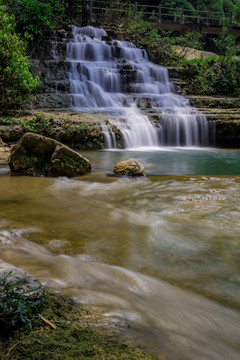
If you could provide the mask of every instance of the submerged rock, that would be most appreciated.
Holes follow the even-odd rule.
[[[38,176],[42,175],[47,176],[64,176],[71,177],[83,175],[89,173],[91,170],[91,163],[79,154],[68,147],[50,138],[32,133],[26,133],[20,140],[19,142],[13,150],[9,160],[9,164],[12,175],[23,175]]]
[[[114,174],[124,176],[122,175],[134,177],[140,176],[144,176],[145,174],[145,170],[142,164],[136,160],[132,159],[130,159],[128,160],[122,161],[116,164],[115,168],[114,169]]]

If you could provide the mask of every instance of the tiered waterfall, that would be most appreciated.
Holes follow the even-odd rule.
[[[103,125],[102,131],[105,135],[107,148],[116,146],[114,134],[111,130],[111,126],[116,126],[121,132],[125,148],[139,147],[176,146],[204,146],[208,145],[209,132],[207,119],[201,113],[190,105],[188,100],[174,92],[174,88],[169,79],[168,70],[149,61],[146,51],[138,48],[133,44],[129,42],[110,39],[103,29],[88,27],[81,28],[72,26],[73,38],[67,42],[67,61],[69,65],[70,95],[72,108],[77,111],[102,111],[114,115],[109,117],[110,127]]]

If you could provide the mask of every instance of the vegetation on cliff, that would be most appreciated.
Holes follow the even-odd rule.
[[[107,122],[107,117],[102,115],[86,114],[79,114],[67,111],[39,113],[35,111],[34,111],[20,115],[19,113],[14,117],[0,117],[0,138],[7,143],[17,142],[25,133],[29,132],[46,136],[61,142],[73,148],[84,150],[104,149],[104,137],[101,131],[101,126]],[[118,129],[113,126],[111,130],[115,132],[119,147],[121,147],[121,138]]]
[[[29,99],[31,92],[35,90],[39,83],[38,77],[34,79],[30,71],[30,64],[26,55],[26,50],[27,44],[26,40],[22,40],[15,32],[15,20],[14,16],[10,16],[5,6],[2,5],[2,0],[0,0],[0,114],[9,108],[13,108],[26,103]]]

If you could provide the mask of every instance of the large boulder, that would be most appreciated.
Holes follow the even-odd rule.
[[[132,159],[130,159],[128,160],[122,161],[116,164],[115,168],[114,169],[114,173],[115,175],[136,177],[139,176],[144,176],[145,174],[145,170],[142,164],[136,160]]]
[[[9,160],[9,164],[12,175],[49,176],[64,176],[71,177],[83,175],[91,171],[91,163],[85,158],[78,153],[72,150],[68,147],[50,138],[32,133],[26,133],[20,140],[18,144],[14,147]]]

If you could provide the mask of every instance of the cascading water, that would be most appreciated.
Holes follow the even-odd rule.
[[[91,109],[114,113],[114,119],[109,119],[110,124],[115,125],[121,132],[125,148],[137,147],[170,146],[208,146],[209,129],[207,119],[198,111],[190,105],[188,100],[174,93],[173,85],[169,80],[167,69],[153,64],[148,60],[148,56],[145,50],[136,48],[134,44],[124,41],[112,40],[107,37],[107,33],[102,29],[87,27],[81,28],[72,26],[73,37],[67,44],[67,60],[69,64],[70,95],[72,108],[77,111],[87,111]],[[109,127],[102,127],[107,147],[116,147],[116,141],[113,133],[108,132]],[[139,107],[147,114],[150,109],[155,121],[150,121],[149,117],[141,113]]]

